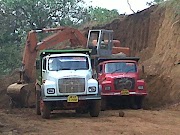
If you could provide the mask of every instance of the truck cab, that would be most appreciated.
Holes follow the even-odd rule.
[[[40,79],[41,83],[41,87],[39,99],[39,107],[37,111],[39,115],[40,113],[43,118],[50,118],[50,111],[58,109],[72,109],[78,112],[83,111],[89,111],[92,117],[96,117],[99,115],[100,107],[100,102],[101,98],[100,94],[97,80],[92,78],[93,74],[90,57],[89,56],[89,50],[50,50],[41,52],[41,77]]]
[[[98,29],[96,30],[89,30],[88,38],[87,43],[87,48],[92,49],[91,55],[104,56],[110,56],[112,54],[113,40],[113,30]]]
[[[143,99],[147,94],[145,81],[142,79],[140,79],[139,75],[138,62],[139,58],[133,57],[124,57],[122,58],[101,58],[100,57],[97,71],[98,69],[98,80],[100,85],[102,98],[102,110],[104,110],[109,101],[110,102],[117,102],[117,104],[121,104],[122,100],[118,100],[119,99],[123,99],[126,98],[129,105],[132,107],[140,109],[142,107],[142,103]],[[116,100],[114,100],[114,99],[118,99]]]

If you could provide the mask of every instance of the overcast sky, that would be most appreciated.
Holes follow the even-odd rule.
[[[98,6],[99,7],[106,8],[110,10],[115,9],[117,9],[120,14],[124,14],[123,13],[129,14],[133,13],[130,9],[127,3],[127,0],[84,0],[88,5],[92,5],[94,7]],[[146,8],[148,8],[148,5],[147,7],[146,2],[149,2],[153,0],[129,0],[130,3],[132,8],[135,12],[142,10]]]

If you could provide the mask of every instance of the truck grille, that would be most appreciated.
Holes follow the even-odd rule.
[[[114,84],[115,90],[121,90],[126,89],[130,90],[134,89],[135,85],[135,79],[133,78],[124,77],[122,78],[117,78],[114,80]]]
[[[62,78],[64,79],[59,79],[58,86],[59,84],[59,92],[62,93],[75,93],[84,92],[85,90],[85,79],[83,78]]]

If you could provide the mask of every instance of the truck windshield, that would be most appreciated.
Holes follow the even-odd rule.
[[[135,72],[137,71],[137,69],[135,63],[131,62],[111,62],[113,63],[109,63],[105,64],[105,73],[125,73],[132,72],[130,73]]]
[[[48,65],[48,69],[51,71],[66,70],[85,70],[89,69],[88,59],[87,57],[79,56],[81,57],[77,56],[63,56],[59,57],[53,57],[49,58]]]

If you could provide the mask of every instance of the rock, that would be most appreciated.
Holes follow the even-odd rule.
[[[119,112],[119,117],[124,117],[125,113],[122,111]]]
[[[4,124],[0,122],[0,128],[4,127],[5,125]]]

